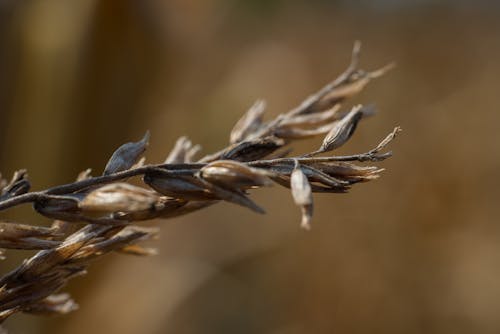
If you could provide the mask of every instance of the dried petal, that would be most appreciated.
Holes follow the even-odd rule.
[[[136,142],[131,142],[124,144],[117,149],[113,154],[107,164],[103,173],[103,175],[107,175],[126,170],[130,169],[138,160],[147,148],[150,136],[149,130],[147,131],[144,136],[140,141]]]
[[[263,116],[266,106],[265,101],[261,100],[257,100],[238,122],[236,124],[232,130],[230,136],[230,143],[233,144],[242,141],[255,132],[259,129],[262,124]]]
[[[361,106],[356,106],[342,119],[332,128],[325,138],[318,152],[327,152],[335,149],[341,146],[350,139],[355,129],[357,124],[362,117]]]
[[[295,204],[301,207],[302,215],[301,228],[309,229],[313,211],[313,200],[311,188],[310,184],[306,176],[302,171],[297,161],[291,176],[290,185]]]
[[[58,196],[50,195],[35,202],[34,207],[36,211],[45,216],[50,218],[59,219],[63,216],[66,218],[66,216],[76,215],[80,210],[78,206],[79,201],[85,194],[73,194],[70,196]],[[59,214],[64,214],[62,216]]]
[[[239,162],[228,160],[220,160],[211,163],[201,169],[200,172],[201,177],[211,183],[217,184],[222,187],[229,188],[245,189],[250,187],[267,186],[272,185],[272,181],[268,178],[273,174],[262,169],[253,168]]]
[[[160,198],[152,191],[125,183],[114,183],[95,189],[88,193],[85,197],[78,205],[83,213],[92,212],[108,212],[110,213],[119,211],[130,212],[151,209],[158,200]]]

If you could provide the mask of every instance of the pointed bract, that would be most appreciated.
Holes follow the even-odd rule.
[[[336,123],[332,128],[325,138],[319,150],[321,152],[326,152],[331,151],[341,146],[348,141],[354,132],[356,128],[357,124],[362,117],[361,106],[356,106],[343,118]]]
[[[201,177],[211,183],[213,183],[226,188],[246,189],[251,187],[268,186],[272,185],[272,181],[268,178],[273,174],[262,169],[249,167],[242,163],[236,161],[226,160],[220,160],[211,163],[201,169],[200,172]]]
[[[146,149],[149,142],[150,134],[148,130],[140,141],[136,142],[131,142],[124,144],[117,149],[113,154],[107,164],[104,170],[103,175],[107,175],[126,170],[130,169],[139,159]]]
[[[230,137],[230,143],[233,144],[242,141],[255,132],[259,129],[262,124],[262,120],[266,105],[265,100],[257,100],[244,115],[235,125],[231,132]]]

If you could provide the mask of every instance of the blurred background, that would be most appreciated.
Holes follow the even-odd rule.
[[[63,317],[47,318],[25,315],[12,316],[5,324],[10,333],[259,333],[282,334],[317,333],[500,333],[500,227],[498,223],[499,171],[500,6],[495,1],[361,1],[207,0],[75,1],[53,0],[27,1],[0,0],[0,171],[9,176],[17,168],[27,168],[35,190],[71,181],[83,168],[91,167],[99,174],[113,150],[126,141],[139,139],[148,128],[153,132],[147,161],[162,162],[178,137],[186,134],[207,153],[225,146],[232,126],[257,98],[266,98],[271,116],[286,111],[341,72],[347,66],[354,39],[363,41],[362,68],[371,70],[395,60],[398,68],[370,84],[352,103],[376,103],[379,115],[363,121],[353,139],[338,153],[357,153],[371,148],[397,124],[405,130],[391,146],[396,156],[380,165],[387,169],[381,179],[354,187],[349,195],[315,195],[316,211],[311,232],[299,229],[300,214],[286,189],[279,187],[254,192],[254,199],[269,211],[265,217],[226,203],[180,218],[152,223],[161,226],[158,257],[144,258],[110,254],[90,267],[89,275],[73,280],[67,288],[80,305],[80,310]],[[35,224],[49,224],[26,208],[2,213],[2,217]],[[1,274],[11,269],[28,254],[9,251],[7,260],[0,263]],[[298,143],[297,153],[318,146],[320,139]]]

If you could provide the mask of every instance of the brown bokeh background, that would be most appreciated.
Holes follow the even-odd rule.
[[[123,142],[140,138],[147,128],[153,133],[147,160],[154,162],[163,160],[178,136],[187,135],[208,153],[225,145],[232,125],[256,98],[266,98],[271,115],[288,110],[345,68],[354,39],[363,40],[362,65],[369,70],[396,60],[398,68],[370,85],[350,103],[375,103],[380,113],[362,123],[352,141],[338,152],[353,153],[367,150],[398,124],[405,130],[392,147],[396,156],[380,165],[388,169],[380,180],[355,187],[349,195],[317,195],[313,230],[307,233],[299,229],[300,214],[286,189],[278,187],[255,192],[254,199],[269,211],[264,217],[226,203],[174,220],[155,222],[162,227],[161,238],[154,243],[161,255],[147,259],[113,254],[93,264],[87,276],[73,280],[67,288],[80,303],[80,310],[64,317],[46,318],[17,314],[4,324],[13,333],[256,333],[285,334],[314,333],[500,333],[500,228],[498,217],[500,154],[498,149],[500,116],[500,7],[489,1],[352,1],[178,0],[158,1],[50,0],[28,1],[0,0],[0,170],[6,175],[18,168],[28,168],[35,189],[71,181],[81,169],[91,167],[99,174],[112,151]],[[19,208],[1,216],[35,224],[48,224],[47,220],[33,215],[29,208]],[[0,263],[2,274],[29,254],[10,251],[7,261]],[[320,139],[297,144],[298,153],[316,146]]]

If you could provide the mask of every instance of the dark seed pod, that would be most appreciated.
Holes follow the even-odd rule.
[[[64,196],[49,196],[38,201],[34,203],[34,207],[36,211],[45,216],[50,218],[59,219],[62,217],[68,218],[74,215],[76,219],[80,210],[78,205],[79,201],[84,195],[79,193],[78,195]]]
[[[146,149],[149,141],[150,135],[148,130],[140,141],[136,142],[131,142],[124,144],[117,149],[113,154],[107,164],[103,173],[103,175],[107,175],[126,170],[130,169],[139,159]]]
[[[244,162],[261,159],[267,156],[275,151],[285,145],[284,140],[273,136],[265,138],[241,142],[230,147],[224,152],[220,158],[222,160],[234,160]]]
[[[218,199],[215,195],[207,189],[202,181],[193,176],[171,176],[166,173],[150,172],[145,174],[143,179],[145,183],[158,192],[164,195],[185,200],[205,200]]]
[[[320,148],[319,152],[326,152],[331,151],[341,146],[350,139],[356,128],[357,124],[362,117],[361,106],[356,106],[343,118],[335,124],[325,138]]]
[[[211,163],[201,169],[200,174],[202,178],[211,183],[216,184],[222,187],[229,188],[244,189],[252,187],[265,186],[270,186],[273,182],[268,178],[273,174],[262,169],[253,168],[239,162],[228,160],[220,160]]]
[[[130,212],[151,209],[160,197],[152,191],[125,183],[114,183],[95,189],[90,192],[77,204],[84,214],[88,212],[90,213],[94,212],[111,213],[120,211],[125,212]]]

